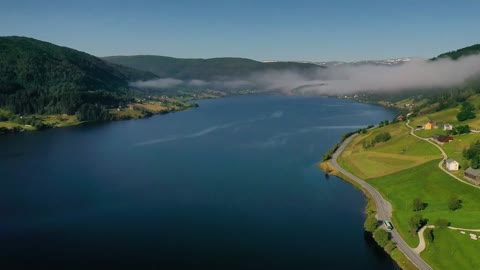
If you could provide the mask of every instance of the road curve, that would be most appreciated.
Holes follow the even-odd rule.
[[[345,148],[350,142],[357,134],[354,134],[345,140],[339,147],[332,156],[331,163],[337,170],[345,175],[357,183],[369,193],[373,199],[377,207],[377,219],[382,220],[391,220],[392,208],[389,202],[384,199],[378,191],[369,184],[363,180],[357,177],[345,170],[337,163],[337,159],[339,155],[343,152]],[[411,248],[408,245],[399,234],[396,229],[391,232],[392,239],[396,244],[398,249],[402,251],[409,260],[414,264],[421,270],[431,270],[432,268]]]
[[[440,150],[443,156],[443,158],[438,165],[439,168],[452,177],[457,180],[464,184],[480,189],[480,186],[475,185],[464,180],[456,176],[447,170],[443,165],[445,161],[448,157],[445,151],[437,144],[426,138],[421,137],[415,134],[414,132],[414,128],[409,125],[410,121],[409,119],[406,124],[407,127],[411,129],[410,134],[417,138],[425,141],[433,145],[438,149]]]

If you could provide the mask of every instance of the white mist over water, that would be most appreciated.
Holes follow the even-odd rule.
[[[326,95],[349,94],[361,91],[394,91],[398,90],[444,88],[460,85],[470,78],[480,74],[480,55],[472,55],[453,60],[447,58],[434,61],[428,61],[417,59],[395,66],[373,65],[343,65],[326,69],[320,68],[312,75],[293,70],[256,72],[242,78],[224,79],[205,81],[195,79],[189,80],[182,80],[171,78],[163,78],[147,81],[138,81],[130,84],[135,87],[155,89],[160,89],[184,85],[194,87],[210,88],[219,90],[232,89],[259,89],[263,91],[277,91],[285,93],[290,93],[294,90],[301,93],[305,92]]]

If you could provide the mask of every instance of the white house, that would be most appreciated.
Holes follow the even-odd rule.
[[[454,127],[450,124],[446,123],[444,124],[443,125],[443,130],[448,131],[448,130],[452,130],[453,128]]]
[[[459,163],[452,158],[448,158],[445,162],[446,168],[450,171],[457,171],[459,168]]]

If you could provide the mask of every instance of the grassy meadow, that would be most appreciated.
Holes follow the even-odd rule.
[[[419,241],[416,233],[412,234],[409,230],[408,220],[416,214],[421,214],[428,224],[433,225],[439,219],[446,219],[455,227],[480,229],[480,190],[460,182],[450,176],[437,167],[443,157],[436,147],[425,141],[410,135],[410,129],[405,126],[405,121],[370,130],[365,134],[359,134],[350,143],[338,159],[338,163],[344,168],[360,178],[364,179],[377,189],[392,205],[393,209],[392,220],[396,229],[411,247],[416,247]],[[480,240],[475,241],[457,231],[446,229],[434,229],[435,239],[433,243],[427,243],[427,249],[420,255],[435,269],[480,269],[480,257],[477,252],[480,248]],[[447,122],[454,126],[467,125],[474,129],[480,129],[480,117],[460,122],[455,118],[460,110],[460,106],[418,116],[412,119],[410,125],[414,127],[431,120],[438,123]],[[454,135],[454,141],[441,145],[445,152],[460,163],[461,169],[453,174],[463,178],[463,172],[468,166],[468,160],[463,159],[463,150],[468,147],[474,142],[480,140],[480,132],[460,135]],[[376,135],[388,131],[391,135],[391,139],[366,149],[363,146],[365,141],[370,142]],[[429,138],[434,134],[447,135],[446,131],[439,129],[414,131],[420,137]],[[461,208],[453,211],[448,208],[448,199],[455,194],[462,202]],[[413,212],[413,200],[419,198],[428,205],[423,211]],[[480,96],[474,96],[468,100],[477,107],[477,115],[480,115]],[[407,99],[395,104],[399,108],[413,100]],[[433,112],[438,104],[434,104],[424,110]],[[392,257],[400,255],[392,252]]]
[[[418,116],[412,119],[410,125],[413,127],[425,124],[426,122],[430,120],[435,121],[439,124],[443,123],[441,122],[446,122],[454,125],[454,126],[459,123],[456,117],[461,108],[457,107],[456,108],[452,108],[428,114]]]
[[[36,116],[41,119],[43,123],[49,126],[58,127],[62,127],[74,125],[78,124],[79,122],[76,116],[74,115],[69,115],[64,114],[60,115],[40,115]]]
[[[480,189],[476,189],[461,183],[454,179],[438,168],[439,159],[428,162],[424,164],[382,177],[371,179],[368,182],[380,191],[385,198],[390,201],[394,210],[392,218],[397,229],[411,247],[415,247],[418,243],[418,237],[408,232],[408,221],[413,215],[417,213],[412,210],[413,200],[419,198],[428,205],[425,210],[419,212],[424,218],[428,219],[428,224],[433,224],[436,220],[441,218],[450,221],[452,226],[468,228],[480,228]],[[457,195],[462,201],[462,207],[455,211],[448,210],[448,198],[453,195]]]
[[[28,131],[37,130],[37,126],[25,124],[31,122],[28,120],[34,120],[38,127],[42,128],[63,127],[75,125],[80,123],[75,115],[59,114],[43,115],[37,114],[25,116],[22,117],[4,109],[0,109],[0,128],[10,130],[17,129],[13,131]],[[193,104],[188,103],[186,99],[166,97],[162,100],[150,100],[144,103],[135,103],[135,108],[112,109],[108,110],[114,120],[138,119],[149,115],[182,110],[196,106]],[[6,132],[1,130],[0,130],[0,132]]]
[[[471,144],[479,140],[480,140],[480,133],[472,133],[468,134],[465,134],[453,136],[454,140],[441,146],[447,154],[447,156],[452,158],[459,162],[460,166],[459,170],[450,172],[455,175],[462,178],[465,170],[469,167],[469,161],[463,157],[463,150],[469,148]]]
[[[139,110],[135,110],[127,108],[128,109],[123,109],[119,111],[116,109],[112,109],[111,108],[110,113],[116,120],[129,119],[138,119],[144,117],[144,114]]]
[[[35,128],[28,126],[27,126],[17,123],[9,121],[0,121],[0,128],[3,128],[12,129],[17,127],[20,128],[27,130],[35,130]]]
[[[433,243],[428,243],[425,251],[421,253],[421,257],[435,269],[480,269],[480,257],[477,252],[480,248],[480,240],[470,240],[469,233],[467,230],[466,234],[462,234],[458,231],[443,229],[434,229],[434,239]],[[477,231],[476,235],[480,235]]]
[[[415,131],[415,134],[418,136],[425,138],[430,138],[435,134],[443,135],[447,135],[447,132],[442,129],[433,129],[429,130],[421,130]]]
[[[398,123],[389,125],[371,130],[366,134],[360,134],[354,138],[347,148],[340,156],[338,160],[339,164],[347,170],[363,179],[367,179],[379,177],[394,173],[402,170],[406,168],[414,167],[434,159],[437,159],[441,157],[439,150],[426,142],[414,137],[409,134],[409,130],[403,121]],[[377,144],[373,147],[366,149],[363,148],[363,141],[370,140],[382,132],[389,132],[392,137],[389,141]]]
[[[36,115],[27,116],[27,118],[32,118],[36,119],[46,126],[51,127],[63,127],[75,125],[81,123],[77,119],[75,115],[58,114],[54,115],[40,115],[36,114]],[[32,131],[38,129],[31,125],[27,124],[23,124],[16,121],[12,121],[8,120],[9,121],[0,121],[0,128],[12,129],[17,128],[21,130]],[[15,118],[21,121],[19,117]],[[13,114],[9,114],[10,118]],[[5,112],[5,110],[2,111]]]

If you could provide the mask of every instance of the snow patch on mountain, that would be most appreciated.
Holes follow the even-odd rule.
[[[335,67],[347,65],[359,66],[360,65],[373,65],[390,66],[394,66],[403,64],[407,62],[416,61],[421,60],[419,61],[423,61],[426,59],[409,57],[399,58],[379,60],[365,60],[352,62],[332,61],[321,62],[309,61],[288,61],[290,62],[303,63],[314,64],[329,67]],[[266,63],[277,62],[283,62],[281,61],[272,60],[262,61]]]

